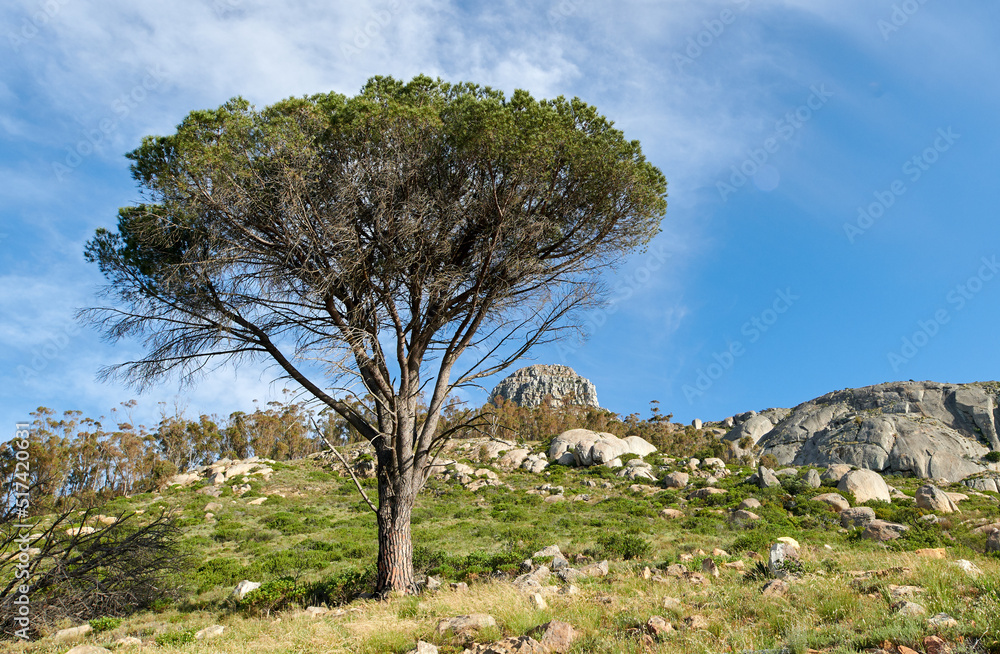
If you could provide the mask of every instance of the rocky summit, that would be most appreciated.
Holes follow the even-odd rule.
[[[538,407],[549,397],[556,403],[599,407],[595,385],[591,381],[579,375],[570,367],[559,365],[533,365],[518,370],[500,382],[492,391],[490,397],[491,402],[500,397],[523,407]]]
[[[846,464],[886,473],[908,473],[920,477],[957,481],[972,477],[1000,477],[1000,470],[982,457],[992,450],[1000,450],[997,428],[999,383],[950,384],[912,381],[888,383],[833,392],[804,403],[791,410],[772,410],[735,416],[733,429],[724,437],[737,457],[744,449],[756,446],[763,455],[772,455],[780,465],[818,465]]]

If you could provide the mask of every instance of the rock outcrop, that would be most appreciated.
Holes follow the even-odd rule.
[[[754,416],[735,421],[735,427],[723,438],[738,448],[756,438],[761,454],[772,454],[781,465],[817,465],[847,464],[885,473],[911,473],[923,478],[939,478],[954,482],[989,469],[982,458],[991,449],[1000,450],[997,425],[1000,420],[996,399],[1000,386],[994,383],[948,384],[929,382],[896,382],[834,392],[799,405],[762,435],[757,436],[766,425]]]
[[[572,429],[562,433],[552,440],[548,454],[550,460],[562,465],[575,465],[580,466],[603,465],[610,467],[620,467],[622,463],[619,457],[628,454],[634,454],[640,457],[644,457],[656,451],[656,447],[639,437],[632,436],[622,439],[612,434],[604,432],[595,432],[585,429]]]
[[[549,397],[556,403],[567,402],[568,404],[599,407],[596,389],[593,383],[577,374],[572,368],[560,365],[533,365],[518,370],[501,381],[492,391],[490,397],[491,402],[500,396],[522,407],[538,407]]]

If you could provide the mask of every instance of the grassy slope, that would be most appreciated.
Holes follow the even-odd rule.
[[[922,618],[901,618],[889,607],[888,584],[912,584],[926,589],[917,599],[932,614],[943,611],[959,619],[959,626],[941,633],[948,641],[1000,652],[1000,560],[982,555],[986,536],[972,534],[973,520],[1000,521],[996,497],[973,497],[961,503],[962,513],[927,528],[911,501],[876,507],[880,516],[915,525],[907,539],[888,548],[864,541],[840,528],[836,514],[807,497],[834,489],[794,489],[796,506],[785,505],[790,496],[782,488],[763,491],[739,483],[751,471],[735,469],[717,484],[729,494],[685,502],[683,493],[652,488],[650,494],[630,490],[631,483],[602,468],[583,470],[554,466],[541,476],[518,471],[500,477],[515,489],[487,488],[472,494],[453,481],[432,480],[421,496],[413,517],[417,568],[470,582],[468,591],[444,590],[417,598],[353,602],[344,616],[313,619],[296,610],[262,616],[232,609],[225,598],[239,579],[266,581],[289,575],[304,583],[373,564],[376,549],[374,521],[350,481],[313,460],[279,464],[269,482],[253,481],[254,490],[238,499],[228,492],[219,500],[196,493],[198,486],[120,499],[101,510],[107,514],[124,509],[154,512],[160,507],[179,510],[185,530],[184,548],[192,563],[184,581],[187,599],[162,611],[133,616],[112,630],[90,636],[88,642],[107,645],[125,635],[139,636],[162,652],[405,652],[420,638],[438,643],[442,652],[461,652],[462,642],[433,633],[439,618],[477,611],[494,614],[499,627],[476,640],[521,634],[553,617],[573,623],[584,634],[574,652],[643,652],[635,627],[660,614],[677,627],[692,613],[708,617],[708,630],[681,630],[663,638],[657,651],[735,651],[786,646],[841,651],[870,649],[887,640],[917,647],[924,636],[937,632]],[[642,580],[639,571],[681,561],[696,570],[701,557],[686,562],[685,554],[721,548],[753,567],[752,551],[762,555],[777,536],[794,536],[803,546],[805,574],[784,598],[761,598],[761,581],[746,581],[737,571],[726,569],[706,589],[669,577],[666,583]],[[508,583],[490,580],[491,566],[518,560],[536,549],[555,542],[564,552],[613,557],[611,576],[581,581],[579,595],[547,594],[548,610],[537,610]],[[651,547],[640,559],[618,560],[598,543],[608,534],[639,534]],[[764,502],[761,522],[751,527],[730,525],[725,512],[750,495]],[[214,623],[227,625],[224,636],[205,643],[180,643],[183,634]],[[549,503],[524,492],[545,483],[565,486],[566,502]],[[13,645],[14,652],[65,652],[69,647],[43,641]],[[856,582],[850,570],[909,568],[874,580]],[[947,546],[949,561],[929,560],[912,554],[917,547]],[[974,561],[986,573],[975,581],[952,564],[959,557]],[[670,522],[657,516],[664,506],[684,509],[688,517]],[[921,482],[893,477],[890,482],[911,496]],[[206,522],[204,508],[211,501],[224,505]],[[665,596],[681,599],[681,611],[664,608]],[[249,506],[248,501],[266,494],[269,498],[262,506]],[[590,494],[590,501],[571,501],[579,494]],[[499,554],[491,560],[476,553]]]

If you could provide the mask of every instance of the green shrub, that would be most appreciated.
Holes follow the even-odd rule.
[[[986,462],[995,463],[1000,462],[1000,450],[995,450],[987,453],[983,458]]]
[[[636,534],[611,533],[598,538],[598,547],[595,554],[607,558],[634,559],[647,555],[650,549],[650,544],[643,538]]]
[[[277,530],[286,535],[291,535],[305,533],[311,531],[310,527],[302,523],[297,517],[290,513],[286,512],[278,512],[269,518],[264,524],[269,528]]]
[[[317,605],[325,603],[329,606],[335,606],[347,603],[354,599],[358,594],[368,591],[374,588],[376,576],[374,565],[362,570],[352,569],[341,572],[311,584],[308,588],[306,594],[310,604]]]
[[[119,617],[103,616],[89,621],[89,624],[95,633],[98,633],[115,629],[122,623],[122,618]]]
[[[239,608],[248,612],[258,614],[266,614],[284,609],[292,605],[301,605],[309,595],[310,588],[297,585],[291,577],[285,577],[280,579],[264,583],[258,588],[246,594],[243,599],[238,601]]]
[[[194,577],[198,585],[196,589],[199,594],[220,586],[230,586],[237,583],[246,576],[245,567],[236,560],[229,558],[216,558],[204,562],[197,568]]]

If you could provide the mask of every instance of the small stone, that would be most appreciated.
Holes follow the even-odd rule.
[[[750,522],[760,520],[760,516],[753,512],[747,510],[739,509],[734,511],[730,515],[730,520],[734,522]]]
[[[789,588],[788,583],[781,579],[772,579],[761,588],[761,592],[763,596],[772,597],[781,597],[785,595]]]
[[[454,617],[440,620],[437,626],[437,634],[454,633],[458,635],[464,635],[472,633],[484,628],[497,626],[494,618],[488,614],[476,613]]]
[[[642,569],[641,575],[642,579],[646,580],[650,580],[652,578],[652,574],[651,569],[647,566]]]
[[[916,555],[926,558],[935,559],[943,559],[947,558],[946,548],[922,548],[915,551]]]
[[[982,570],[970,561],[962,559],[954,562],[956,565],[970,576],[976,578],[982,574]]]
[[[654,636],[660,636],[674,631],[672,625],[660,616],[653,616],[647,621],[646,626],[647,630]]]
[[[428,575],[426,582],[426,589],[429,591],[437,590],[441,587],[442,583],[438,578]]]
[[[248,505],[258,506],[261,505],[267,501],[268,497],[259,497],[261,498],[256,498],[252,500],[248,501]]]
[[[450,588],[454,591],[468,591],[468,584],[465,582],[456,582],[450,584]]]
[[[728,558],[729,554],[723,550],[715,547],[712,551],[712,557],[719,557]]]
[[[436,645],[420,640],[417,642],[416,647],[408,652],[407,654],[438,654],[438,649]]]
[[[53,636],[53,642],[59,643],[81,638],[92,632],[92,627],[88,624],[84,624],[79,626],[60,630]]]
[[[225,627],[221,625],[212,625],[196,632],[195,637],[196,640],[205,640],[214,638],[222,635],[225,629]]]
[[[897,645],[896,648],[898,654],[920,654],[920,653],[904,645]]]
[[[925,607],[917,603],[908,601],[904,601],[899,603],[894,607],[899,614],[906,617],[915,617],[925,615],[927,611]]]
[[[65,654],[111,654],[111,650],[101,647],[89,644],[82,644],[74,647],[66,652]]]
[[[719,570],[717,565],[713,558],[709,557],[703,559],[701,567],[703,573],[717,578],[719,575]]]
[[[119,639],[115,641],[115,645],[119,647],[128,647],[132,646],[141,645],[143,641],[139,638],[134,636],[127,636]]]
[[[554,620],[542,625],[537,629],[543,633],[540,639],[541,645],[547,648],[549,652],[558,653],[568,651],[578,636],[573,626],[570,623]]]
[[[598,563],[591,564],[584,567],[579,571],[585,575],[585,576],[598,577],[606,576],[609,572],[609,565],[607,559]]]
[[[671,508],[666,508],[661,510],[659,514],[661,518],[670,519],[679,519],[685,517],[685,513],[679,510]]]
[[[530,597],[530,601],[534,609],[539,610],[546,610],[548,606],[545,600],[540,593],[533,593]]]
[[[937,636],[928,636],[923,639],[923,645],[928,654],[947,654],[950,652],[950,648],[944,640]]]
[[[705,617],[699,614],[686,617],[684,620],[685,627],[689,629],[707,629],[709,626],[709,620]]]
[[[674,597],[669,596],[664,598],[663,603],[663,607],[669,610],[677,612],[681,612],[683,610],[683,606],[680,600]]]
[[[928,625],[939,628],[946,628],[958,626],[958,621],[954,618],[946,613],[942,613],[935,614],[935,615],[928,619]]]

